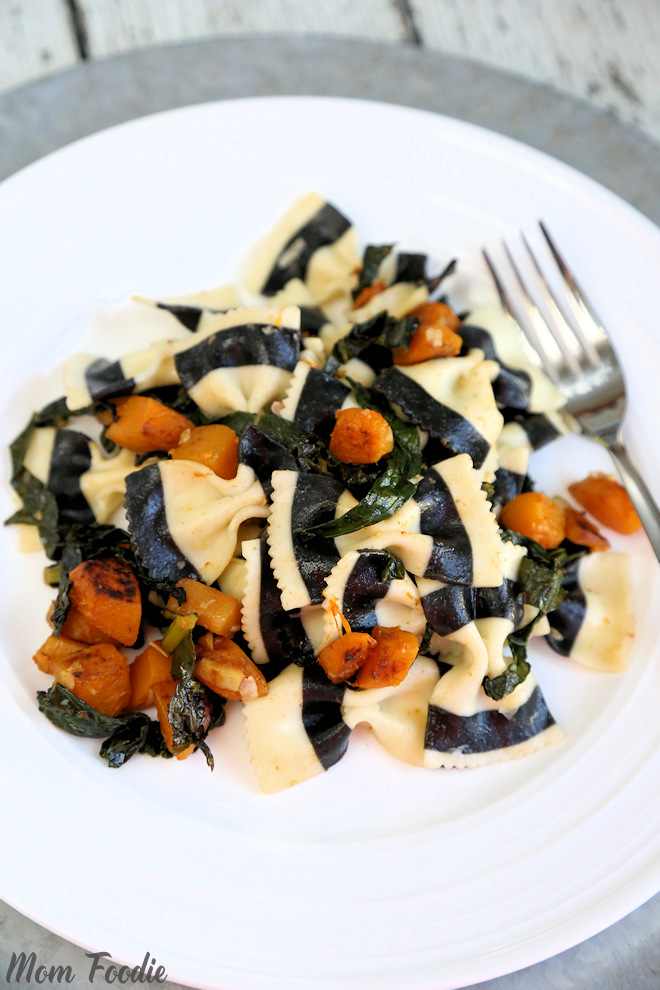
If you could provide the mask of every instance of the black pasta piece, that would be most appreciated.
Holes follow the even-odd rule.
[[[506,579],[501,586],[493,588],[479,588],[451,585],[436,590],[422,597],[421,601],[427,621],[434,631],[442,636],[447,636],[475,620],[494,616],[510,619],[516,628],[522,620],[524,608],[521,597],[518,593],[514,581]]]
[[[292,504],[291,517],[292,539],[296,564],[310,597],[311,604],[322,604],[326,578],[340,558],[334,542],[306,530],[334,519],[337,503],[344,489],[340,483],[327,476],[299,473]]]
[[[314,433],[328,440],[335,424],[335,413],[342,405],[350,393],[350,389],[348,385],[324,371],[316,368],[310,368],[302,388],[293,417],[293,422],[305,432]]]
[[[472,716],[459,716],[434,705],[429,705],[425,739],[425,749],[443,753],[480,754],[502,749],[525,742],[554,725],[555,721],[547,707],[544,697],[539,687],[535,687],[529,699],[512,715],[505,715],[493,710],[481,711]]]
[[[456,330],[463,340],[461,355],[466,355],[472,348],[478,348],[483,351],[486,359],[496,361],[500,367],[500,371],[492,384],[494,396],[499,406],[524,410],[528,409],[531,395],[531,377],[525,370],[511,368],[503,363],[498,356],[491,334],[481,328],[464,324]]]
[[[345,754],[351,730],[344,722],[341,715],[341,706],[345,690],[345,684],[333,684],[317,662],[303,668],[302,697],[302,721],[307,735],[322,766],[327,770]]]
[[[270,498],[273,489],[271,477],[274,470],[297,470],[298,466],[294,454],[286,447],[265,433],[255,424],[249,424],[245,429],[239,442],[238,453],[239,462],[247,465],[252,468],[261,483],[266,495]]]
[[[183,387],[189,390],[216,368],[237,367],[248,365],[270,365],[291,371],[295,368],[300,352],[300,331],[284,327],[276,328],[266,324],[248,324],[219,331],[175,356],[175,366]]]
[[[413,497],[420,507],[420,529],[423,534],[434,536],[434,545],[423,577],[456,584],[471,585],[473,577],[473,558],[471,542],[449,488],[439,473],[430,468],[421,480]]]
[[[183,578],[201,580],[199,572],[182,553],[170,534],[167,523],[165,500],[159,465],[155,463],[127,475],[125,503],[129,530],[139,556],[152,578],[158,580],[175,582]]]
[[[59,429],[56,430],[49,470],[47,488],[55,495],[58,511],[58,525],[66,530],[75,524],[91,525],[95,523],[95,516],[83,494],[80,485],[81,476],[91,467],[90,439],[79,431]]]
[[[443,451],[445,458],[460,453],[469,453],[476,469],[483,465],[490,449],[490,444],[478,431],[471,422],[452,409],[437,401],[421,386],[411,378],[393,367],[382,371],[372,387],[375,391],[398,405],[413,423],[429,433],[430,440],[424,453],[436,460],[441,460]]]
[[[560,655],[566,657],[570,655],[581,627],[585,619],[587,606],[586,597],[579,583],[578,576],[579,560],[574,560],[567,565],[562,585],[567,594],[557,608],[550,614],[548,618],[552,631],[545,638],[550,647]]]
[[[122,369],[120,361],[111,362],[104,358],[99,358],[89,364],[85,370],[84,376],[86,386],[93,401],[98,401],[114,397],[129,395],[135,390],[135,380],[131,378],[126,378]]]

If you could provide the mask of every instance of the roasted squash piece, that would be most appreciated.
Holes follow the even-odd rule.
[[[393,450],[394,442],[392,429],[383,416],[375,410],[351,408],[336,412],[336,422],[330,439],[329,450],[341,462],[353,464],[368,464],[375,463]]]
[[[238,470],[238,450],[239,440],[237,434],[227,426],[217,424],[195,427],[183,433],[178,446],[168,451],[173,459],[185,459],[201,463],[211,469],[216,475],[227,480],[235,478]]]
[[[117,647],[107,644],[98,644],[91,646],[84,646],[67,658],[52,659],[51,666],[56,682],[60,683],[78,697],[102,713],[111,716],[117,715],[128,707],[131,695],[130,678],[127,660]]]
[[[112,645],[118,645],[118,641],[92,624],[81,612],[72,605],[69,609],[65,620],[59,633],[67,638],[84,644],[93,645],[101,643],[108,643]]]
[[[372,650],[377,644],[375,639],[367,633],[355,632],[349,632],[324,647],[317,656],[317,660],[329,678],[334,683],[338,683],[352,676],[368,659]]]
[[[502,508],[499,518],[500,525],[534,540],[546,549],[556,548],[565,537],[564,509],[548,495],[538,492],[526,492],[515,497]]]
[[[174,754],[173,730],[168,718],[168,708],[176,689],[177,683],[170,676],[152,685],[153,698],[155,703],[160,727],[166,746],[170,752]],[[194,752],[195,746],[192,744],[176,755],[179,760],[185,759]]]
[[[220,636],[232,637],[241,625],[241,604],[236,598],[192,579],[181,579],[175,586],[186,591],[186,600],[181,606],[173,596],[168,599],[167,610],[179,615],[189,615],[196,612],[198,625]]]
[[[367,286],[360,291],[353,304],[353,309],[356,310],[364,306],[375,296],[384,291],[387,287],[386,283],[381,279],[374,281],[371,286]]]
[[[568,490],[578,503],[603,525],[626,536],[643,528],[641,522],[624,487],[611,476],[601,473],[593,473],[581,481],[569,485]]]
[[[215,693],[232,700],[248,701],[268,694],[268,685],[261,671],[236,643],[226,637],[214,636],[210,650],[207,643],[198,644],[198,658],[194,668],[195,677]]]
[[[427,302],[412,310],[409,315],[420,319],[420,325],[414,334],[408,348],[398,347],[393,350],[393,361],[395,365],[406,366],[435,358],[456,356],[460,353],[463,342],[461,337],[455,332],[460,325],[460,320],[450,307],[441,302]]]
[[[33,656],[33,660],[41,671],[47,674],[54,674],[56,665],[60,665],[80,651],[86,649],[87,644],[75,641],[63,635],[58,637],[51,635]]]
[[[600,551],[608,549],[610,545],[609,541],[602,535],[595,525],[586,518],[586,514],[578,511],[569,506],[564,506],[565,520],[565,532],[566,538],[577,545],[589,547],[591,551]]]
[[[154,704],[153,685],[170,677],[172,659],[170,655],[163,652],[159,643],[150,644],[143,652],[136,656],[129,668],[130,672],[131,692],[130,707],[136,711]]]
[[[138,583],[130,566],[122,560],[111,558],[86,560],[69,573],[72,583],[70,594],[71,602],[88,621],[123,645],[130,646],[136,641],[139,633],[142,614],[142,603]]]
[[[373,688],[395,686],[404,680],[418,653],[419,647],[416,635],[396,627],[377,627],[372,628],[371,634],[377,644],[370,652],[364,664],[360,665],[354,684],[360,688]]]
[[[193,423],[181,414],[152,398],[143,396],[133,396],[118,402],[116,408],[117,419],[106,428],[106,437],[120,446],[141,454],[157,451],[165,451],[177,445],[184,430],[193,429]]]

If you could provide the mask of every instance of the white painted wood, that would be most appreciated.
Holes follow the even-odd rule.
[[[95,57],[113,54],[133,47],[193,38],[263,32],[272,33],[308,33],[363,37],[383,41],[401,41],[405,39],[403,22],[390,0],[77,0],[87,25],[91,55]]]
[[[74,64],[78,61],[77,49],[66,7],[62,0],[0,0],[0,90],[11,88],[20,84]]]
[[[616,113],[623,120],[637,124],[653,137],[660,139],[660,0],[411,0],[416,21],[427,46],[475,60],[544,83]]]

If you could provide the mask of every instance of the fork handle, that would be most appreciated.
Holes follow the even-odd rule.
[[[615,441],[609,448],[617,470],[638,514],[658,560],[660,561],[660,511],[643,479],[631,461],[622,443]]]

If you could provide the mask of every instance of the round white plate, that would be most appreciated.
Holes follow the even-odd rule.
[[[210,775],[200,754],[184,762],[135,758],[119,772],[109,772],[96,756],[98,745],[57,731],[37,710],[33,693],[48,684],[29,659],[47,632],[43,617],[50,595],[41,583],[42,558],[18,554],[16,533],[3,529],[2,801],[5,839],[0,850],[2,896],[24,913],[77,943],[135,965],[149,952],[175,981],[227,990],[270,988],[452,988],[527,966],[583,940],[632,910],[660,888],[660,721],[657,717],[660,677],[656,636],[659,570],[643,535],[613,541],[631,551],[640,624],[631,668],[623,675],[595,675],[536,646],[534,669],[566,738],[564,744],[519,762],[468,772],[424,771],[393,761],[368,735],[356,732],[346,757],[328,773],[279,795],[261,796],[247,759],[237,713],[211,737],[217,769]],[[452,299],[478,301],[490,293],[478,250],[545,218],[618,343],[631,387],[629,445],[652,487],[659,487],[657,376],[660,366],[656,323],[660,305],[660,233],[640,214],[586,178],[537,152],[480,129],[419,111],[336,99],[292,98],[211,104],[157,115],[91,137],[38,162],[0,186],[0,307],[5,374],[10,392],[1,417],[4,442],[49,395],[51,367],[83,345],[112,357],[126,347],[108,319],[97,322],[94,342],[86,342],[91,312],[137,293],[169,294],[230,280],[246,248],[304,191],[315,187],[353,219],[365,242],[398,240],[404,248],[426,250],[442,262],[457,253],[461,272],[451,285]],[[606,452],[573,437],[536,455],[534,471],[541,486],[553,494],[594,466],[609,470]]]

